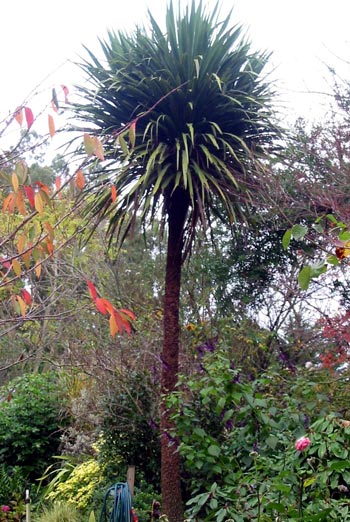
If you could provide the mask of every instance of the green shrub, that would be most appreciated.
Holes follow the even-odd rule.
[[[279,372],[267,373],[254,381],[245,380],[238,370],[232,368],[230,361],[223,351],[206,355],[202,360],[202,371],[183,382],[178,391],[169,399],[169,405],[173,408],[177,434],[180,440],[179,450],[184,460],[188,478],[189,499],[187,514],[190,520],[200,520],[221,522],[228,519],[238,522],[277,520],[283,522],[300,520],[309,521],[335,520],[350,521],[350,512],[347,498],[350,481],[350,423],[326,409],[327,375],[319,372],[301,375]],[[306,434],[311,440],[310,446],[303,451],[296,451],[295,440]]]
[[[0,403],[0,463],[11,467],[20,466],[30,480],[34,480],[40,476],[48,465],[52,456],[57,453],[60,440],[61,429],[66,420],[61,409],[63,403],[58,380],[54,373],[49,373],[25,375],[12,381],[0,390],[0,395],[8,399]]]

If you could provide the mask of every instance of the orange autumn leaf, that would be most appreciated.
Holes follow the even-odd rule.
[[[135,144],[136,136],[136,121],[134,121],[130,124],[129,131],[129,139],[131,147],[134,148]]]
[[[55,134],[56,133],[54,120],[52,115],[49,114],[48,117],[48,122],[49,132],[52,139]]]
[[[50,223],[46,222],[45,225],[44,225],[49,235],[50,240],[53,241],[53,240],[55,236],[54,230]]]
[[[115,185],[111,186],[111,198],[112,202],[115,202],[117,198],[117,190],[115,186],[113,186]]]
[[[119,310],[113,309],[113,311],[112,315],[113,315],[119,330],[121,334],[124,330],[129,334],[131,333],[131,327],[129,321],[121,314]]]
[[[21,127],[23,123],[23,107],[18,107],[15,112],[14,115],[14,117],[17,122]]]
[[[85,184],[85,178],[82,170],[80,169],[79,169],[76,174],[75,179],[75,184],[78,189],[81,190],[84,188]]]
[[[18,209],[18,210],[22,216],[25,216],[27,213],[24,200],[24,195],[22,190],[18,191],[15,197],[15,202]]]
[[[119,313],[120,312],[125,315],[126,315],[132,320],[136,320],[136,315],[131,311],[127,309],[121,308],[123,309],[119,309]]]
[[[117,334],[119,330],[117,322],[115,316],[112,314],[109,319],[110,335],[113,337]]]
[[[42,266],[40,262],[35,265],[35,273],[38,279],[39,279],[41,274],[42,268]]]
[[[50,238],[48,237],[46,240],[46,248],[49,255],[52,256],[54,251],[54,247],[52,242]]]
[[[50,196],[50,188],[45,184],[40,181],[37,181],[36,180],[35,185],[39,187],[39,189],[49,196]]]
[[[9,212],[13,212],[14,208],[15,200],[15,195],[14,193],[10,193],[5,199],[3,205],[3,209],[4,213],[7,209]]]

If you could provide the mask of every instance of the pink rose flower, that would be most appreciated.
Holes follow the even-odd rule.
[[[1,511],[3,512],[7,512],[11,511],[11,510],[10,506],[6,505],[2,505],[1,507]]]
[[[303,451],[308,448],[311,442],[309,438],[307,437],[300,437],[295,443],[295,449],[298,451]]]

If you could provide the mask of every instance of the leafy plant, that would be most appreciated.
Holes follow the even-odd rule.
[[[53,477],[47,488],[44,498],[51,501],[57,501],[66,503],[71,505],[82,512],[86,511],[92,500],[96,489],[99,485],[102,479],[102,469],[98,461],[94,457],[82,462],[74,465],[73,463],[68,461],[64,463],[63,467],[55,472]]]
[[[67,421],[64,415],[63,407],[63,399],[57,377],[52,371],[40,374],[25,375],[14,380],[1,390],[1,395],[8,399],[0,402],[0,436],[1,440],[0,453],[0,462],[9,466],[20,466],[23,472],[31,480],[38,478],[43,472],[58,449],[61,429]]]
[[[72,505],[71,503],[57,502],[48,507],[44,507],[43,511],[35,518],[36,522],[82,522],[83,519],[77,508]]]
[[[229,519],[239,522],[244,522],[253,519],[261,522],[275,519],[280,521],[303,520],[348,520],[348,509],[346,497],[350,480],[350,422],[330,412],[326,397],[326,386],[322,386],[316,373],[314,383],[310,374],[291,377],[288,373],[268,373],[253,381],[246,380],[239,370],[233,368],[225,352],[219,350],[202,357],[202,372],[182,382],[180,390],[172,395],[169,404],[174,410],[173,417],[176,423],[176,433],[180,441],[179,450],[185,461],[185,467],[189,477],[187,484],[189,491],[188,509],[187,513],[190,519],[223,521]],[[307,432],[311,445],[295,445],[295,441]]]

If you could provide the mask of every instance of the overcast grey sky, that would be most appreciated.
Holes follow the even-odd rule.
[[[160,24],[164,18],[166,0],[62,0],[54,3],[47,0],[13,0],[3,5],[0,27],[1,70],[0,93],[0,119],[11,112],[39,85],[38,91],[47,91],[48,97],[52,87],[64,84],[69,87],[79,80],[79,70],[69,64],[69,60],[75,61],[83,52],[82,44],[97,50],[97,37],[105,37],[108,28],[129,30],[137,24],[147,23],[147,6]],[[344,63],[350,51],[349,42],[350,0],[267,0],[221,0],[221,11],[223,16],[233,7],[232,23],[243,23],[256,49],[266,49],[272,51],[271,67],[279,81],[283,98],[288,103],[292,114],[313,117],[320,112],[318,101],[307,91],[322,91],[327,88],[324,79],[326,75],[325,63],[335,66],[345,78],[348,73],[348,64]],[[203,0],[209,9],[215,5],[214,0]],[[36,107],[33,99],[34,111]]]

